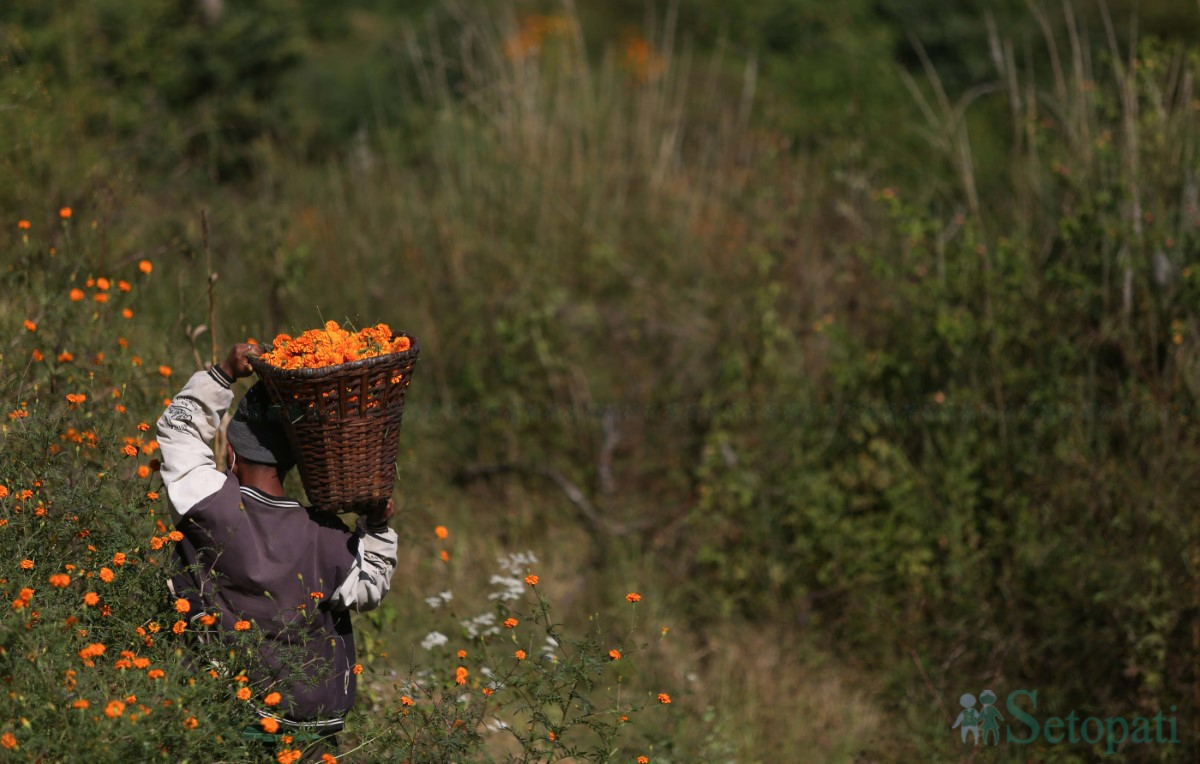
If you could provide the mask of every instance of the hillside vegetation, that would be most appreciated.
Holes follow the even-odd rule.
[[[641,3],[519,4],[116,1],[46,3],[15,0],[0,15],[0,414],[0,595],[0,678],[13,699],[0,714],[0,743],[18,760],[251,760],[238,699],[148,624],[171,630],[157,587],[170,556],[150,433],[141,431],[188,375],[235,342],[319,326],[388,323],[420,338],[422,349],[405,411],[397,495],[402,560],[386,607],[359,620],[363,691],[343,760],[954,761],[965,752],[953,723],[962,693],[1039,691],[1039,715],[1177,718],[1178,742],[1120,743],[1118,761],[1178,761],[1200,752],[1200,518],[1191,501],[1200,471],[1196,400],[1200,359],[1199,5],[858,2],[688,0],[646,12]],[[463,622],[498,609],[489,576],[538,576],[511,608],[527,631],[480,638]],[[1049,742],[981,750],[981,761],[1086,761],[1108,752],[1108,741]],[[114,667],[124,648],[166,672],[161,681]],[[483,668],[511,680],[494,697]]]

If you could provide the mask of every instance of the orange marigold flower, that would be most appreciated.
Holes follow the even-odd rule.
[[[527,585],[532,586],[536,586],[539,581],[539,576],[531,574],[527,576],[524,580]]]
[[[78,393],[72,393],[65,396],[68,402],[75,406],[81,404],[87,400],[86,394]]]
[[[147,627],[151,633],[156,633],[160,630],[161,626],[156,621],[152,621],[147,624]]]
[[[439,525],[435,529],[435,534],[438,539],[446,539],[448,536],[448,529],[444,526]]]
[[[440,559],[444,562],[448,563],[450,559],[449,551],[443,549],[439,554]]]
[[[665,705],[671,703],[671,697],[666,693],[659,693],[657,696],[658,702]]]
[[[31,320],[25,319],[23,323],[25,329],[30,332],[37,332],[37,324]]]
[[[132,659],[132,664],[135,668],[140,669],[144,669],[148,667],[150,663],[150,659],[143,657],[136,657]]]
[[[252,696],[252,691],[247,687],[242,687],[237,690],[236,696],[239,700],[246,701],[250,700]]]
[[[100,277],[96,279],[96,285],[99,290],[105,291],[109,289],[110,283],[108,279],[104,277]]]
[[[410,343],[407,337],[394,338],[392,330],[384,323],[352,333],[342,329],[335,321],[328,321],[322,329],[309,330],[294,338],[286,334],[278,334],[272,343],[272,350],[262,356],[263,360],[276,366],[287,369],[308,368],[321,368],[407,350]]]
[[[99,595],[95,592],[87,592],[83,598],[85,604],[89,606],[96,606],[99,602]]]
[[[44,360],[44,356],[42,352],[38,349],[34,349],[31,354],[31,356],[35,362],[40,362]]]
[[[411,706],[415,704],[412,698],[406,695],[401,695],[400,701],[403,706]]]
[[[235,630],[242,631],[247,631],[251,629],[251,622],[244,620],[238,620],[234,626]]]
[[[239,675],[234,678],[236,682],[245,684],[249,682],[248,676],[243,675]]]
[[[85,295],[83,291],[78,288],[72,288],[69,293],[69,297],[71,301],[78,302],[84,299]]]
[[[649,758],[643,755],[637,757],[637,764],[649,764]]]
[[[65,219],[71,218],[72,214],[72,208],[64,206],[59,211],[60,218]]]
[[[127,558],[125,553],[119,552],[115,553],[112,561],[115,565],[119,566],[123,566],[126,562]]]
[[[182,722],[183,726],[187,729],[195,729],[198,725],[198,720],[193,716],[189,717]]]
[[[6,732],[2,735],[0,735],[0,745],[9,750],[15,749],[18,745],[16,738],[11,732]]]
[[[164,365],[160,365],[158,369],[158,373],[165,378],[169,378],[172,374],[172,370],[171,367]]]
[[[278,721],[270,717],[262,717],[259,722],[264,731],[270,734],[274,734],[278,731],[279,727]]]
[[[635,592],[630,592],[624,597],[627,601],[632,603],[636,603],[641,601],[642,597],[639,593]]]
[[[276,759],[279,764],[293,764],[301,759],[303,755],[302,751],[298,749],[284,749],[277,752]]]
[[[95,643],[85,647],[78,651],[78,655],[85,664],[90,666],[94,664],[93,659],[104,653],[106,649],[105,646],[99,643]]]
[[[185,631],[187,627],[187,623],[182,620],[178,620],[172,627],[172,632],[176,634],[181,634]]]
[[[70,584],[70,578],[68,575],[59,573],[60,574],[54,574],[49,577],[49,583],[56,588],[64,588]]]
[[[122,292],[127,292],[131,291],[131,284],[124,280],[119,280],[117,283],[118,290]]]
[[[210,614],[205,614],[200,616],[199,620],[202,625],[207,627],[212,626],[216,623],[216,617]]]
[[[455,676],[455,682],[460,685],[465,685],[469,672],[465,667],[460,666],[456,669]]]
[[[5,485],[0,485],[0,499],[7,497],[9,493],[9,489]]]
[[[161,678],[165,677],[165,672],[160,669],[153,669],[147,672],[147,677],[153,680],[161,679]]]
[[[106,567],[102,567],[99,572],[99,576],[102,581],[106,583],[111,583],[114,578],[114,572],[110,568]]]
[[[24,230],[28,230],[32,227],[30,221],[25,219],[20,219],[17,224],[19,229]]]
[[[19,566],[23,569],[28,570],[32,569],[34,566],[34,562],[29,559],[22,559]]]
[[[518,649],[514,654],[518,661],[522,661],[527,658],[527,654],[524,650]]]
[[[469,653],[464,649],[459,649],[456,654],[459,659],[465,659]]]
[[[611,649],[608,653],[610,659],[615,661],[621,659],[622,655],[620,651],[616,649]]]
[[[264,704],[268,706],[276,706],[281,702],[282,698],[281,694],[278,692],[271,692],[263,698]]]
[[[510,617],[503,622],[503,627],[510,629],[514,629],[518,624],[519,622],[516,618]]]
[[[151,472],[150,468],[146,465],[139,465],[137,472],[137,476],[142,479],[148,478],[150,476]]]
[[[175,601],[174,606],[177,612],[182,613],[186,613],[190,611],[191,607],[190,603],[185,598],[177,598]]]
[[[166,542],[161,537],[155,536],[150,539],[149,544],[152,550],[156,551],[162,549]]]
[[[71,704],[73,708],[80,709],[86,709],[90,707],[89,701],[85,699],[77,699]]]
[[[93,295],[93,299],[96,303],[103,304],[108,302],[109,296],[107,293],[102,292],[98,292]]]
[[[323,593],[318,591],[309,592],[312,599],[320,600],[324,597]]]
[[[337,758],[333,755],[328,753],[322,754],[322,764],[337,764]]]
[[[127,707],[122,701],[116,700],[112,700],[107,705],[105,709],[105,715],[111,718],[116,718],[122,715]]]
[[[138,265],[139,269],[142,273],[147,274],[151,273],[153,269],[153,264],[148,260],[142,259]]]
[[[138,448],[131,444],[127,444],[122,447],[122,451],[126,456],[131,457],[136,457],[138,454]]]
[[[489,697],[494,694],[494,690],[489,687],[484,687],[481,691],[484,696]]]
[[[146,498],[151,501],[156,501],[159,499],[159,495],[156,491],[151,491],[146,493]]]

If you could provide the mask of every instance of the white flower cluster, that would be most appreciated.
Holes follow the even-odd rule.
[[[513,576],[518,576],[527,571],[530,566],[538,563],[538,560],[532,551],[527,551],[523,553],[513,553],[506,556],[502,556],[498,558],[498,563],[501,568]]]
[[[541,649],[544,658],[550,659],[553,663],[557,663],[558,659],[556,653],[559,643],[553,638],[547,635],[545,643]]]
[[[500,628],[496,624],[496,615],[493,613],[484,613],[470,619],[466,619],[460,622],[469,639],[474,639],[481,636],[491,636],[500,634]]]
[[[493,717],[493,721],[485,722],[485,728],[492,732],[498,732],[509,729],[510,725],[498,717]]]
[[[438,594],[424,599],[431,609],[435,609],[439,607],[443,604],[449,603],[452,599],[452,591],[445,591]]]
[[[447,636],[437,631],[431,632],[422,640],[421,645],[425,650],[430,650],[435,647],[441,646],[445,644],[449,641]]]
[[[511,601],[520,599],[525,592],[524,577],[530,566],[539,562],[531,550],[523,553],[514,553],[498,558],[498,564],[508,575],[492,575],[488,583],[501,588],[487,595],[490,600]]]

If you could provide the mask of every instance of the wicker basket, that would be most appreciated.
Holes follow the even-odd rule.
[[[419,353],[419,341],[409,335],[411,347],[406,351],[324,368],[287,370],[269,364],[254,356],[248,359],[281,409],[308,500],[314,508],[342,512],[366,512],[386,502],[393,493],[400,429],[406,394]],[[394,337],[409,336],[398,332]]]

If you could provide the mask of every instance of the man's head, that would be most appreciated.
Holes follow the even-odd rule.
[[[261,381],[250,388],[240,402],[227,428],[228,443],[238,462],[272,466],[277,470],[281,479],[295,464],[295,457],[280,419],[278,409],[271,401],[267,390]]]

